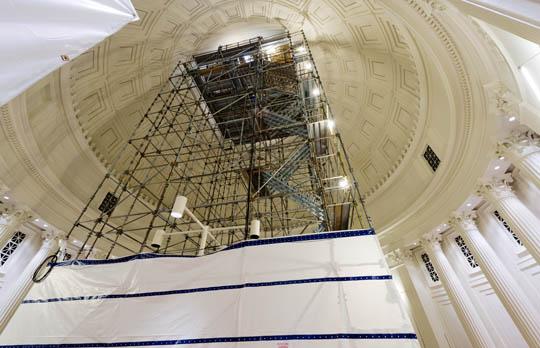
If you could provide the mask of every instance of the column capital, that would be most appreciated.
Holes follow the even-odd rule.
[[[403,263],[403,261],[399,252],[399,248],[395,250],[390,252],[385,255],[386,260],[388,265],[390,268],[394,268],[397,267]]]
[[[477,188],[477,193],[487,199],[492,198],[500,199],[508,197],[515,196],[510,185],[514,181],[510,174],[504,174],[504,175],[485,180],[481,180]]]
[[[525,157],[532,153],[539,152],[540,150],[540,140],[534,133],[527,129],[528,130],[521,130],[513,134],[505,139],[501,141],[497,144],[497,155],[503,155],[511,153],[519,157]]]
[[[476,221],[477,215],[475,211],[471,211],[464,213],[454,213],[449,220],[449,224],[454,227],[456,227],[461,230],[477,229]]]
[[[442,236],[439,233],[435,232],[430,232],[432,233],[427,233],[422,236],[421,243],[422,246],[430,248],[440,248],[440,244],[442,240]]]

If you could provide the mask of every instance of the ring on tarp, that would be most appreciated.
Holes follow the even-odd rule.
[[[34,273],[32,277],[33,282],[38,283],[44,280],[50,273],[54,267],[57,260],[58,259],[56,254],[53,254],[46,258],[38,267]],[[40,274],[42,270],[43,270],[46,269],[45,273],[41,275]]]

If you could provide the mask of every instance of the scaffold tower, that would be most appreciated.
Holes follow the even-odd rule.
[[[249,238],[252,221],[256,220],[260,226],[260,236],[266,238],[287,235],[370,227],[357,182],[335,123],[307,42],[302,31],[264,38],[258,37],[241,42],[220,46],[216,50],[195,55],[190,61],[179,62],[137,126],[129,140],[69,231],[68,238],[77,239],[79,250],[76,258],[100,257],[107,258],[149,252],[169,254],[190,255],[209,253]],[[177,217],[173,212],[178,197],[186,197],[191,216]],[[165,241],[156,245],[151,242],[156,233],[165,233]],[[213,229],[210,235],[202,233],[199,224]]]

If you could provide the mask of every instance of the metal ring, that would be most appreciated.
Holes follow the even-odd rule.
[[[46,258],[38,267],[34,273],[32,277],[33,282],[38,283],[44,280],[50,273],[54,267],[57,260],[58,259],[56,254],[53,254]],[[39,275],[40,271],[45,267],[47,267],[48,265],[49,267],[45,273],[40,278]]]

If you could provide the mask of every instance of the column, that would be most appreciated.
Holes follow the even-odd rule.
[[[0,248],[2,248],[12,236],[21,225],[30,219],[31,219],[31,215],[29,211],[21,209],[15,211],[7,217],[7,223],[1,226],[0,227]]]
[[[521,240],[531,255],[535,258],[537,262],[540,262],[540,221],[516,196],[511,190],[507,178],[502,180],[495,180],[489,183],[481,185],[478,191],[501,215],[507,222],[513,231]]]
[[[489,282],[525,339],[531,347],[540,347],[540,314],[529,304],[531,302],[491,247],[479,231],[475,222],[473,213],[468,215],[457,215],[451,219],[451,223],[464,238],[468,246]]]
[[[5,292],[0,300],[0,333],[1,333],[14,313],[20,303],[26,295],[32,284],[32,277],[36,269],[51,252],[55,250],[55,234],[48,230],[45,235],[42,245],[17,279]]]
[[[495,347],[490,334],[482,321],[467,293],[460,282],[458,277],[452,268],[443,251],[440,245],[440,236],[432,234],[424,237],[423,244],[436,270],[454,308],[465,330],[467,335],[474,347]]]
[[[440,319],[440,315],[433,301],[429,287],[425,285],[424,289],[420,288],[424,283],[421,278],[423,275],[415,258],[413,253],[409,250],[400,250],[398,255],[404,266],[410,278],[428,320],[437,344],[442,348],[449,347],[449,345],[444,332],[444,327]]]
[[[519,169],[523,176],[535,184],[540,188],[540,147],[536,141],[525,136],[521,136],[516,138],[502,142],[498,144],[497,153],[501,156],[505,156],[510,160],[513,165]]]

